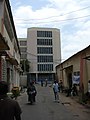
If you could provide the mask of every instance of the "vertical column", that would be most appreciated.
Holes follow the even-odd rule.
[[[2,78],[2,67],[1,56],[0,59],[0,81]]]
[[[38,73],[36,73],[36,84],[38,81]]]
[[[84,80],[83,82],[84,77],[83,79],[84,75],[84,69],[85,65],[84,67],[85,63],[85,60],[83,59],[83,55],[81,55],[80,62],[80,100],[83,101],[84,101],[84,82],[83,84]]]
[[[3,22],[4,24],[4,19],[2,17],[1,22],[1,32],[3,36],[4,31],[4,27]]]

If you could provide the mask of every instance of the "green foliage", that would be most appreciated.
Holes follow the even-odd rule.
[[[20,94],[19,87],[13,87],[11,92],[13,93],[12,96],[12,97],[17,98]]]
[[[29,72],[30,66],[29,65],[29,61],[27,59],[25,60],[20,61],[21,67],[24,73],[25,72]]]
[[[29,61],[26,59],[25,63],[26,67],[26,72],[29,72]]]

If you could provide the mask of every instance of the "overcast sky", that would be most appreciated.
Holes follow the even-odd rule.
[[[61,47],[62,61],[65,60],[74,54],[78,52],[86,47],[90,45],[90,0],[10,0],[11,7],[14,20],[15,28],[16,28],[17,36],[18,37],[22,38],[27,37],[27,28],[34,27],[45,27],[56,28],[60,29],[61,39]]]

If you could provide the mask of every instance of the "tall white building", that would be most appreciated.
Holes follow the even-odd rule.
[[[27,59],[27,38],[18,38],[20,48],[21,56],[20,60],[23,64],[23,69],[22,70],[23,74],[20,75],[20,85],[23,86],[27,86],[27,76],[26,69],[25,62]],[[22,69],[22,66],[21,67]]]
[[[42,28],[35,27],[31,28],[28,28],[27,33],[27,58],[30,62],[30,70],[27,77],[28,77],[28,80],[32,80],[39,81],[43,80],[43,82],[46,78],[49,81],[51,81],[55,79],[55,73],[56,73],[55,69],[56,65],[58,65],[61,61],[61,53],[60,36],[60,30],[55,28]]]
[[[20,49],[21,54],[21,58],[19,59],[23,60],[27,59],[27,38],[18,38]]]

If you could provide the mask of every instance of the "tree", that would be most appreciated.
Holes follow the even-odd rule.
[[[29,61],[26,59],[25,63],[26,67],[26,72],[29,72],[30,66],[29,65]]]
[[[25,72],[29,72],[30,67],[29,63],[31,63],[26,59],[24,60],[22,60],[20,61],[21,67],[24,73]]]

